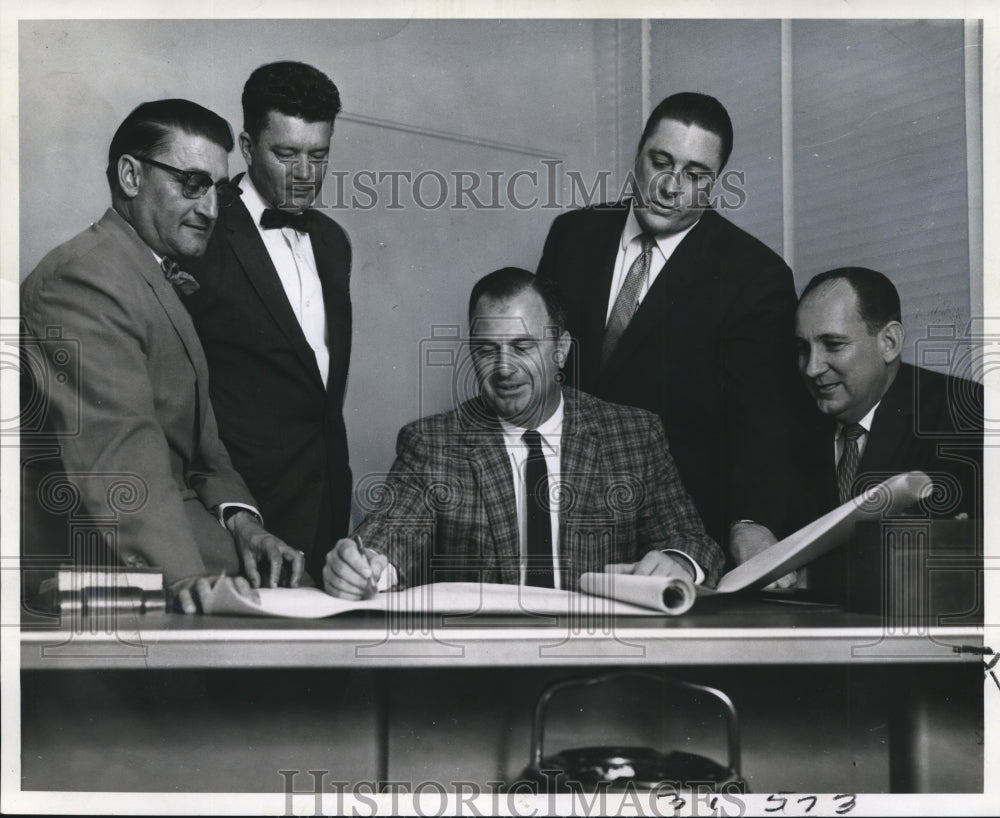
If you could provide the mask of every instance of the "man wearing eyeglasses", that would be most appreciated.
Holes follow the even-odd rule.
[[[21,286],[21,307],[27,347],[42,351],[48,365],[28,385],[28,399],[45,406],[50,432],[60,444],[61,470],[78,500],[75,519],[112,520],[117,539],[117,554],[74,554],[78,560],[116,559],[127,566],[161,568],[183,611],[192,612],[219,572],[241,574],[236,583],[244,594],[260,584],[277,584],[284,569],[286,582],[297,584],[303,569],[303,556],[263,528],[254,500],[220,442],[208,393],[208,374],[202,347],[177,292],[196,285],[174,259],[203,254],[221,205],[236,195],[228,180],[228,153],[234,145],[231,131],[224,119],[191,101],[174,99],[143,103],[124,120],[111,142],[107,172],[113,205],[98,222],[48,254]],[[78,341],[79,359],[73,366],[60,359],[53,337]],[[31,543],[32,532],[26,527],[26,549],[48,548],[56,556],[71,550],[70,541]],[[45,494],[24,499],[54,508]]]
[[[242,90],[244,129],[238,141],[248,171],[234,180],[242,192],[240,200],[222,212],[205,255],[187,265],[201,287],[183,298],[204,346],[210,372],[211,394],[221,437],[239,473],[244,476],[271,530],[306,556],[307,571],[320,584],[324,556],[349,527],[351,479],[343,407],[351,346],[350,243],[343,229],[323,213],[320,195],[327,168],[334,122],[342,104],[337,86],[317,68],[300,62],[281,61],[254,69]]]

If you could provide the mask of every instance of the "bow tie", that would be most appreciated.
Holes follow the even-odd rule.
[[[197,291],[200,286],[196,279],[188,273],[182,271],[177,263],[168,257],[164,257],[161,262],[160,266],[168,282],[185,295],[190,295]]]
[[[288,227],[302,233],[309,233],[314,223],[314,214],[309,209],[296,213],[272,208],[268,208],[263,211],[260,221],[261,227],[266,230]]]

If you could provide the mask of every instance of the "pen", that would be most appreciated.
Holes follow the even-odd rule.
[[[377,592],[377,585],[371,573],[371,566],[360,535],[357,535],[355,539],[359,553],[368,565],[369,569],[369,575],[367,579],[367,588],[366,597],[374,596]]]

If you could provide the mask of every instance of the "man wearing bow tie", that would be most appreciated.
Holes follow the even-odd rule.
[[[351,481],[343,407],[351,344],[350,243],[341,227],[318,211],[335,118],[340,110],[340,93],[332,81],[315,67],[296,62],[278,62],[259,67],[250,75],[243,92],[244,131],[238,139],[248,172],[235,180],[241,191],[240,200],[222,213],[205,255],[187,264],[201,287],[184,299],[204,347],[210,371],[211,397],[218,419],[221,438],[257,500],[268,527],[306,556],[306,569],[319,581],[324,554],[349,529]]]
[[[228,180],[228,152],[234,146],[230,126],[216,114],[188,100],[170,99],[141,104],[122,122],[110,144],[107,171],[113,205],[97,223],[49,253],[21,286],[21,311],[25,327],[23,404],[45,407],[45,429],[59,454],[25,459],[24,525],[26,554],[57,564],[69,555],[86,565],[120,562],[131,567],[159,567],[184,611],[194,612],[196,599],[221,572],[244,574],[251,584],[276,584],[284,564],[291,568],[289,580],[294,585],[303,571],[303,556],[263,529],[253,497],[233,467],[219,437],[208,395],[208,375],[201,344],[177,294],[195,284],[173,259],[203,253],[219,211],[235,194]],[[70,528],[46,537],[40,526],[57,525],[59,512],[70,514]],[[79,352],[76,361],[65,352],[75,345]],[[236,585],[249,594],[244,577]]]

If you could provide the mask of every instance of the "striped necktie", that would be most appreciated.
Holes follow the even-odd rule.
[[[648,277],[652,256],[652,250],[656,243],[655,238],[649,234],[643,233],[640,238],[642,251],[631,265],[617,297],[605,330],[602,351],[602,365],[606,365],[638,307],[640,293]]]
[[[860,449],[859,440],[866,432],[862,425],[854,423],[845,425],[842,430],[843,438],[843,450],[837,466],[836,474],[839,501],[842,505],[854,496],[852,489],[860,459]]]

